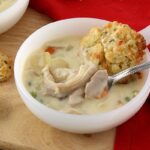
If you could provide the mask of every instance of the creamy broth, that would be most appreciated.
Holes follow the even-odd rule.
[[[65,60],[69,65],[70,68],[78,69],[81,64],[83,64],[83,60],[84,60],[83,56],[78,55],[79,51],[80,42],[80,38],[78,37],[70,37],[62,39],[58,40],[49,42],[45,44],[42,48],[36,51],[27,59],[24,67],[23,78],[24,83],[26,88],[32,96],[45,105],[56,110],[63,111],[69,113],[88,114],[92,114],[100,112],[104,112],[112,110],[121,106],[125,104],[129,101],[135,96],[136,96],[142,87],[144,83],[144,79],[139,79],[135,81],[133,81],[127,84],[120,84],[114,85],[108,93],[108,95],[100,99],[84,99],[84,101],[83,102],[79,104],[74,106],[70,106],[68,103],[68,97],[61,99],[48,95],[43,94],[43,89],[44,85],[43,81],[43,77],[41,73],[43,68],[45,65],[43,58],[45,48],[49,46],[57,47],[56,51],[51,55],[51,59],[57,58],[61,58]]]
[[[17,1],[15,0],[0,0],[0,12],[1,12],[5,10],[11,6]]]

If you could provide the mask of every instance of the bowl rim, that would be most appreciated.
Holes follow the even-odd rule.
[[[15,10],[16,10],[16,8],[24,5],[30,2],[28,1],[30,0],[16,0],[11,6],[5,9],[1,12],[0,13],[0,17],[6,17],[6,15],[8,15]]]
[[[28,41],[32,40],[32,36],[34,36],[40,32],[41,32],[53,24],[58,24],[59,22],[76,21],[80,19],[80,21],[89,20],[89,21],[96,20],[100,21],[109,22],[101,19],[95,18],[82,17],[80,18],[74,18],[66,19],[58,21],[51,23],[48,24],[40,28],[31,34],[24,42],[19,49],[16,56],[14,64],[14,75],[17,87],[19,91],[20,92],[28,99],[34,104],[37,105],[43,109],[47,110],[50,114],[52,111],[52,113],[65,118],[73,118],[71,117],[78,119],[84,119],[86,120],[100,118],[101,116],[106,117],[106,116],[110,116],[113,114],[117,114],[124,111],[125,110],[129,107],[134,106],[135,103],[137,103],[137,100],[143,97],[143,93],[147,94],[146,93],[149,88],[150,90],[150,84],[148,84],[150,81],[150,69],[148,72],[147,77],[143,86],[139,93],[130,101],[124,105],[120,107],[106,112],[102,112],[93,114],[84,114],[80,115],[74,114],[70,114],[63,112],[55,110],[41,103],[30,95],[28,91],[26,89],[23,83],[23,82],[24,81],[20,82],[18,76],[19,78],[19,73],[17,67],[18,69],[19,57],[21,56],[23,48],[28,42]],[[146,51],[146,55],[147,59],[145,60],[150,60],[150,53],[147,48]],[[22,75],[20,72],[20,76]],[[143,104],[145,102],[144,100]]]

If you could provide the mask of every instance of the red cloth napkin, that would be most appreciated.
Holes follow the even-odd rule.
[[[81,17],[95,17],[112,21],[116,20],[122,22],[122,23],[126,23],[138,30],[143,28],[147,25],[150,24],[150,8],[149,10],[150,1],[148,0],[98,0],[30,0],[30,6],[36,9],[40,12],[47,14],[47,15],[55,20],[66,19],[64,18]]]
[[[148,0],[129,0],[131,1],[125,0],[30,0],[30,5],[33,9],[34,8],[40,12],[47,14],[50,18],[57,20],[76,17],[90,17],[99,18],[107,20],[112,21],[116,20],[130,25],[133,28],[137,30],[143,29],[145,27],[150,24],[150,1]],[[149,150],[150,148],[150,103],[147,99],[147,101],[139,112],[127,122],[117,128],[116,139],[115,138],[114,150]]]

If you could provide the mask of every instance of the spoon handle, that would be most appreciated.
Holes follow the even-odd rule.
[[[150,68],[150,61],[147,62],[136,66],[135,66],[127,69],[123,71],[118,73],[118,74],[113,75],[112,78],[114,79],[114,83],[127,76],[135,73],[146,69]]]

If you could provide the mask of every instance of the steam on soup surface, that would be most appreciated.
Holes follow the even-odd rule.
[[[125,104],[137,95],[144,83],[144,79],[137,79],[127,84],[120,84],[114,85],[108,93],[108,94],[98,99],[96,98],[86,98],[84,94],[85,84],[80,84],[87,78],[87,84],[90,79],[86,77],[94,70],[92,64],[86,62],[84,56],[80,54],[80,37],[65,37],[67,38],[60,39],[46,43],[43,47],[38,50],[34,52],[28,57],[24,66],[23,79],[26,88],[32,96],[45,105],[56,110],[61,111],[68,113],[83,114],[92,114],[100,112],[104,112],[112,110],[121,106]],[[64,93],[57,93],[57,90],[53,91],[53,88],[57,88],[56,85],[64,87],[61,89]],[[72,92],[69,91],[74,88],[78,84],[82,85],[77,89],[72,91]],[[85,76],[82,79],[82,73]],[[81,81],[72,81],[76,79]],[[66,92],[70,92],[68,95],[67,96]],[[68,84],[73,83],[73,86]],[[86,67],[85,61],[88,65]],[[91,66],[91,70],[89,69]]]
[[[11,6],[17,1],[15,0],[0,0],[0,12],[1,12],[5,10]]]

